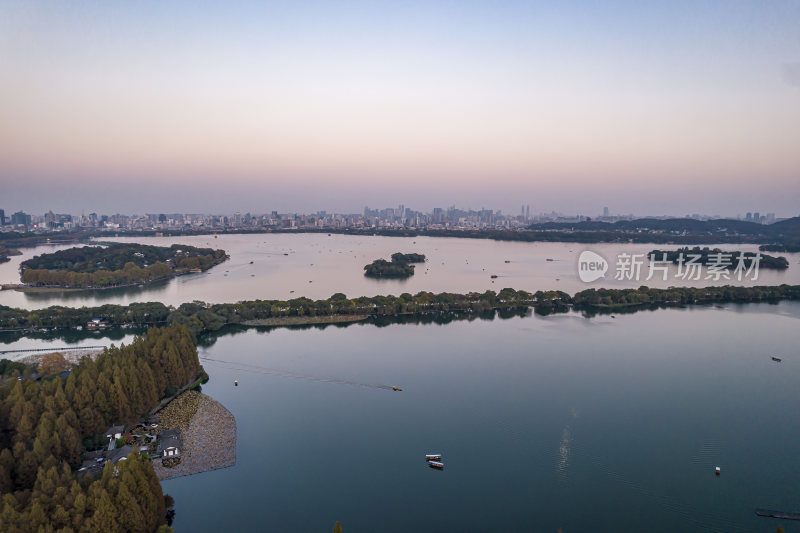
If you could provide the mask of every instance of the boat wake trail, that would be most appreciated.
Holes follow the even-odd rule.
[[[209,362],[223,366],[227,368],[244,372],[269,375],[325,383],[330,383],[376,389],[393,391],[394,387],[389,385],[368,383],[329,377],[314,376],[285,371],[273,369],[261,366],[238,362],[229,361],[206,357],[198,357],[202,361]]]

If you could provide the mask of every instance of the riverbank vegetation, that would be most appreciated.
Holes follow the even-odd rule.
[[[222,262],[227,258],[225,251],[176,244],[169,247],[161,247],[137,244],[113,244],[107,247],[97,246],[76,247],[36,256],[21,263],[21,281],[28,285],[67,288],[104,288],[157,281],[195,270],[202,271]]]
[[[413,263],[425,263],[425,255],[414,253],[405,254],[398,252],[391,255],[391,261],[387,261],[383,259],[376,260],[364,267],[365,272],[365,276],[381,278],[406,278],[412,276],[415,271],[415,267]]]
[[[728,262],[722,262],[721,267],[732,270],[738,266],[739,258],[741,253],[744,268],[750,268],[756,256],[755,252],[724,251],[718,248],[711,249],[707,247],[702,248],[698,247],[686,247],[671,251],[653,250],[647,256],[657,261],[661,261],[666,256],[666,260],[676,264],[680,262],[686,263],[696,255],[695,263],[705,265],[717,262],[721,255]],[[783,270],[788,269],[789,264],[785,257],[777,257],[761,253],[759,263],[759,268]]]
[[[107,350],[94,361],[87,357],[73,367],[67,378],[7,380],[0,388],[0,490],[3,495],[0,512],[0,530],[13,533],[30,531],[119,532],[142,532],[167,531],[165,498],[149,459],[134,452],[116,466],[109,461],[99,477],[76,476],[72,473],[81,463],[84,442],[102,440],[102,432],[111,425],[135,421],[155,406],[170,387],[181,387],[201,372],[197,351],[186,328],[174,326],[169,328],[153,328],[127,346]]]
[[[791,239],[786,239],[782,242],[778,244],[770,244],[762,245],[758,248],[763,251],[768,251],[790,253],[796,253],[800,252],[800,238],[793,238]]]
[[[490,290],[463,294],[422,292],[411,294],[350,298],[340,292],[327,299],[313,300],[302,297],[289,300],[258,300],[233,303],[211,304],[197,301],[183,304],[175,308],[156,302],[76,308],[56,306],[35,310],[28,310],[0,306],[0,330],[24,330],[48,328],[73,328],[83,325],[93,317],[101,317],[113,326],[144,326],[156,324],[184,324],[195,338],[206,332],[217,331],[228,325],[262,324],[267,325],[294,325],[318,317],[364,318],[412,316],[454,311],[476,312],[520,308],[533,308],[539,315],[567,311],[571,309],[594,312],[617,307],[679,306],[708,303],[800,300],[800,286],[796,285],[746,287],[740,286],[650,288],[643,286],[637,289],[587,289],[572,296],[562,291],[538,291],[534,293],[507,288],[497,292]]]

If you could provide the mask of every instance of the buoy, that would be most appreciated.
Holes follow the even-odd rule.
[[[238,380],[235,380],[234,383],[235,386],[238,386]]]
[[[720,475],[720,471],[721,473],[720,467],[717,466],[715,469],[715,473],[716,475]]]

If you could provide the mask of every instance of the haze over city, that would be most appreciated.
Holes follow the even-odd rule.
[[[362,211],[364,206],[406,204],[425,210],[450,205],[518,212],[520,203],[532,204],[535,210],[596,215],[603,205],[618,213],[685,215],[694,212],[732,216],[756,209],[782,217],[795,216],[800,202],[800,4],[793,2],[570,3],[569,10],[537,3],[383,2],[227,4],[174,3],[155,10],[151,5],[116,2],[49,4],[9,1],[0,5],[0,65],[6,82],[0,85],[0,177],[6,211],[107,212]]]

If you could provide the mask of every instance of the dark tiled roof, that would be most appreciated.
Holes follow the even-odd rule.
[[[123,458],[127,458],[128,455],[133,452],[133,447],[129,445],[125,445],[112,451],[107,454],[107,460],[112,462],[116,464]]]

